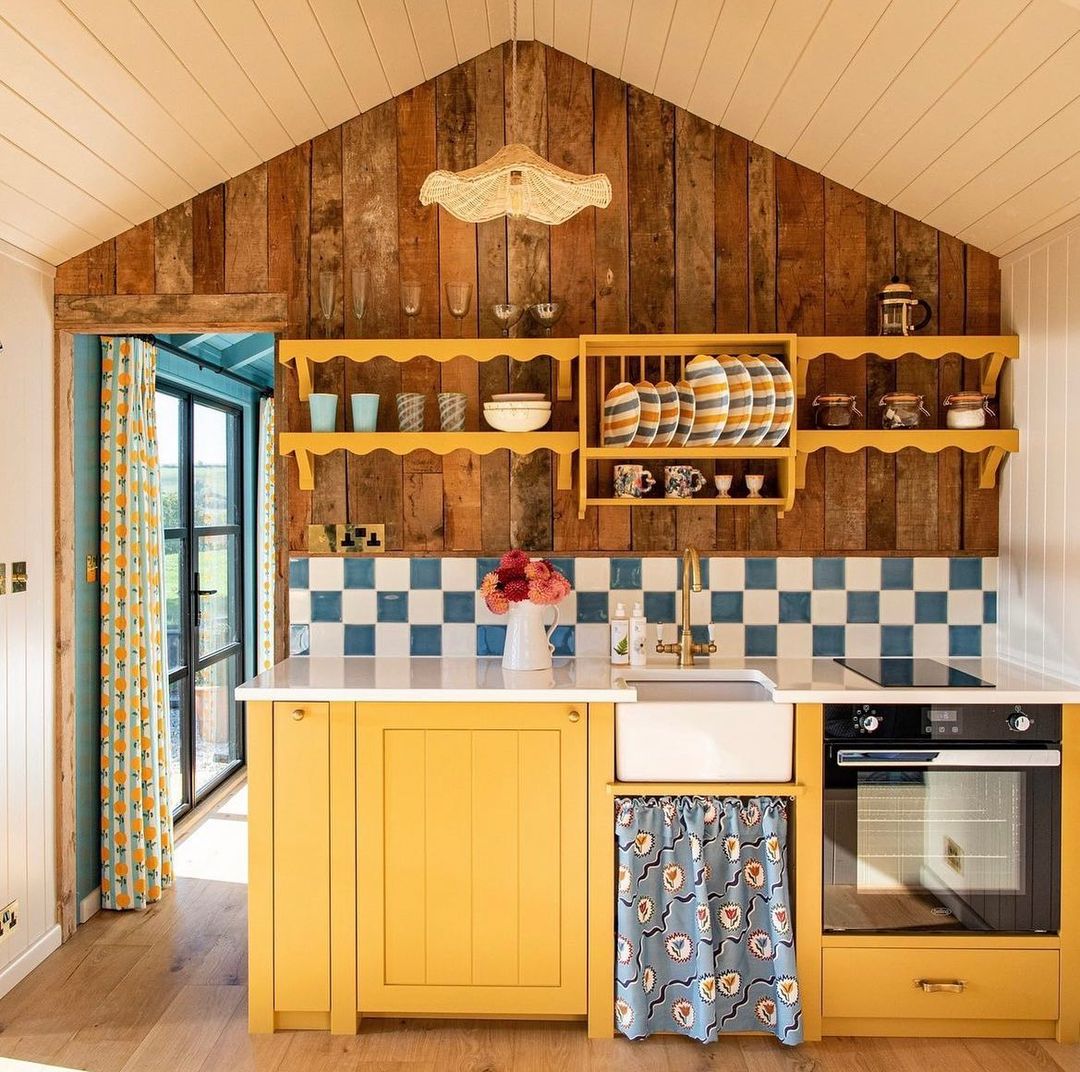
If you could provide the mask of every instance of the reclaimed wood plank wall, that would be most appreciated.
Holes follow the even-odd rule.
[[[424,301],[413,332],[419,337],[459,334],[443,293],[446,281],[471,280],[476,298],[459,331],[466,337],[497,335],[491,304],[561,298],[567,309],[555,332],[790,331],[814,334],[874,333],[876,290],[896,271],[934,308],[933,332],[996,333],[1000,327],[999,274],[996,259],[539,43],[521,44],[514,137],[576,171],[604,170],[613,182],[613,204],[554,229],[515,219],[471,227],[418,202],[418,186],[434,166],[461,169],[486,158],[508,138],[509,52],[503,47],[490,51],[64,264],[57,273],[58,294],[279,292],[288,295],[289,335],[394,337],[408,334],[398,297],[401,280],[421,281]],[[574,494],[555,490],[551,458],[543,452],[527,457],[416,454],[403,460],[386,455],[317,458],[315,493],[300,492],[292,463],[278,467],[282,550],[304,551],[308,523],[382,521],[392,550],[411,553],[497,552],[512,544],[538,550],[667,553],[689,541],[709,551],[740,553],[996,553],[997,491],[978,491],[977,459],[906,451],[897,455],[817,453],[809,459],[807,485],[783,520],[767,509],[597,509],[579,522]],[[471,427],[480,427],[479,402],[498,389],[552,389],[549,362],[436,363],[424,359],[402,367],[382,360],[360,367],[341,361],[318,367],[316,383],[323,390],[381,392],[380,428],[395,428],[393,395],[400,390],[465,392]],[[972,363],[902,361],[816,362],[799,415],[808,424],[812,397],[823,389],[853,393],[871,422],[881,393],[893,387],[923,392],[933,413],[948,392],[977,384]],[[293,373],[278,367],[279,429],[307,428]],[[374,293],[361,326],[349,302],[352,264],[369,267]],[[336,276],[339,301],[327,322],[319,309],[319,276],[328,269]],[[556,404],[554,427],[574,428],[575,405]],[[600,489],[611,484],[608,465],[589,475]]]

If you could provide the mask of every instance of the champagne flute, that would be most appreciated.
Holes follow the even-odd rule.
[[[336,303],[336,272],[328,269],[322,269],[319,275],[319,295],[320,307],[324,322],[326,335],[329,336],[330,322],[333,316]]]
[[[401,285],[401,308],[407,319],[409,337],[413,337],[415,318],[420,314],[422,295],[422,284],[418,281],[403,281]]]
[[[354,265],[351,272],[352,286],[352,300],[354,316],[357,323],[358,335],[362,327],[362,322],[367,310],[371,289],[371,272],[365,267]]]
[[[460,339],[463,333],[463,320],[468,315],[471,304],[472,290],[472,282],[446,282],[445,289],[448,307],[451,314],[457,321],[457,334]]]

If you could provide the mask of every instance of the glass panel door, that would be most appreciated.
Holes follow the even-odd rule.
[[[233,690],[243,675],[242,415],[233,407],[161,385],[157,397],[166,562],[165,588],[168,643],[170,738],[169,765],[170,788],[176,814],[187,810],[243,762],[243,729],[241,707],[233,698]]]

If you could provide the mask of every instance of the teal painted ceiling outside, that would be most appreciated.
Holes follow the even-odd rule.
[[[274,380],[274,335],[267,333],[217,333],[213,334],[160,334],[157,338],[185,352],[201,365],[207,368],[227,371],[251,382],[253,386],[272,389]]]

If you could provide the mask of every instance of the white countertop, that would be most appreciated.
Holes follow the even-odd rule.
[[[682,679],[733,670],[755,672],[753,676],[772,691],[774,701],[785,703],[1080,703],[1080,687],[995,658],[956,658],[941,661],[995,683],[995,688],[925,689],[883,688],[828,659],[698,659],[694,669],[678,670],[671,657],[654,659],[644,668],[612,666],[603,658],[557,658],[551,671],[505,672],[498,658],[376,657],[292,657],[236,688],[236,698],[247,701],[301,700],[400,701],[633,702],[637,696],[631,683],[635,675],[655,678],[665,671]]]

